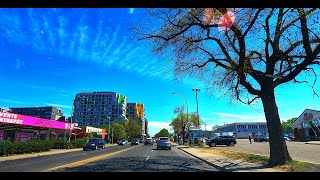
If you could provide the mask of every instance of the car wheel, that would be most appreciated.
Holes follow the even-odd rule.
[[[98,146],[95,146],[95,150],[99,149],[98,148]]]
[[[171,150],[171,146],[170,148],[167,149],[170,150]]]
[[[102,149],[106,148],[105,147],[105,145],[102,145]]]
[[[216,147],[216,142],[215,144],[214,142],[210,144],[211,146],[209,147]]]
[[[234,146],[235,145],[234,142],[230,142],[229,144],[230,146]]]
[[[157,145],[157,150],[159,150],[159,147]]]
[[[83,151],[86,151],[86,148],[83,148]]]

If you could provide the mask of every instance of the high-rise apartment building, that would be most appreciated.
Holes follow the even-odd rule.
[[[126,116],[129,118],[133,119],[140,123],[141,123],[142,127],[142,134],[146,134],[145,124],[144,111],[145,113],[144,104],[138,103],[127,103],[127,112]]]
[[[57,120],[63,116],[63,112],[62,109],[52,106],[44,106],[42,107],[21,107],[9,108],[8,111],[14,113],[24,115],[41,118],[53,120]]]
[[[109,117],[111,121],[113,120],[122,120],[126,119],[127,104],[127,100],[126,96],[119,94],[115,92],[89,92],[85,93],[80,93],[76,94],[73,105],[73,111],[72,120],[74,123],[78,123],[79,126],[86,125],[97,127],[103,124],[109,124]]]

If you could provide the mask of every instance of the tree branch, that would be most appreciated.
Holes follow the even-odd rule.
[[[296,65],[296,68],[293,70],[287,75],[282,79],[276,79],[273,83],[273,87],[275,87],[279,85],[280,84],[293,80],[301,71],[305,70],[308,65],[312,64],[312,63],[317,57],[317,56],[320,52],[320,46],[319,44],[311,55],[306,57],[303,62],[299,63],[301,64]]]
[[[312,50],[310,44],[309,36],[309,32],[308,30],[306,16],[304,11],[303,8],[299,8],[298,11],[301,24],[301,30],[303,38],[303,45],[305,46],[303,46],[306,52],[307,56],[310,56],[312,54]]]
[[[255,22],[258,17],[259,13],[263,10],[263,8],[259,8],[255,15],[253,19],[250,23],[248,27],[243,34],[244,38],[246,35],[252,27],[253,26]]]

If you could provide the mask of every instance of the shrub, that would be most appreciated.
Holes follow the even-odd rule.
[[[73,148],[73,144],[71,142],[62,140],[52,140],[54,141],[53,145],[53,149],[71,149]]]
[[[74,148],[82,148],[84,144],[88,141],[88,138],[83,138],[81,139],[76,139],[71,141],[72,144]]]
[[[0,156],[15,154],[22,154],[26,153],[39,152],[48,151],[51,149],[51,145],[49,144],[52,142],[41,140],[31,140],[31,141],[15,143],[10,141],[4,141],[0,142]]]

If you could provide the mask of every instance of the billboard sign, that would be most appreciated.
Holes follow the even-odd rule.
[[[0,123],[6,123],[24,125],[38,127],[43,127],[48,128],[59,129],[70,130],[70,127],[72,131],[74,128],[74,124],[66,123],[53,120],[49,120],[41,118],[34,117],[21,115],[7,112],[0,112]]]

